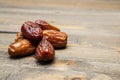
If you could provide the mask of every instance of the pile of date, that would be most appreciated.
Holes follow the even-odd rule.
[[[43,20],[36,20],[35,22],[29,21],[24,22],[24,23],[21,27],[21,32],[17,33],[16,37],[14,42],[9,45],[8,50],[9,55],[14,58],[27,56],[33,54],[35,54],[35,58],[39,61],[45,61],[43,62],[49,61],[54,59],[55,55],[55,49],[61,49],[66,47],[67,43],[67,37],[68,37],[66,33],[60,31],[60,29],[54,26]]]

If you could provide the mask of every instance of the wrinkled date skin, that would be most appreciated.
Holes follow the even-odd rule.
[[[24,37],[21,32],[19,32],[16,34],[15,41],[15,42],[23,39]]]
[[[31,43],[30,41],[26,39],[21,39],[23,40],[19,40],[9,45],[8,50],[9,55],[12,57],[17,57],[26,56],[31,54],[34,53],[35,49],[35,48]]]
[[[48,42],[44,37],[41,42],[39,44],[36,50],[35,57],[38,61],[49,61],[54,59],[55,53],[54,49],[50,42]]]
[[[36,23],[44,30],[53,30],[60,31],[60,29],[50,24],[43,20],[36,20],[35,23]]]
[[[30,21],[28,21],[24,23],[21,28],[21,31],[23,35],[24,36],[28,39],[31,40],[40,41],[42,38],[43,37],[42,30],[39,26],[39,25]]]
[[[52,44],[55,49],[64,48],[66,47],[67,41],[67,34],[66,33],[53,30],[43,30],[43,36]]]

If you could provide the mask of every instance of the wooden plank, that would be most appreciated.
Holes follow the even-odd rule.
[[[86,11],[80,10],[72,10],[72,13],[71,10],[59,10],[58,12],[53,10],[54,11],[49,11],[48,9],[42,10],[37,10],[33,9],[29,10],[30,9],[25,9],[9,8],[2,8],[0,9],[1,15],[1,20],[0,18],[1,24],[12,24],[16,25],[20,24],[19,25],[23,23],[24,21],[28,20],[28,19],[33,21],[40,18],[43,19],[48,20],[46,21],[58,24],[69,24],[69,23],[77,25],[76,24],[86,25],[84,24],[89,25],[102,25],[100,24],[104,25],[108,25],[106,24],[113,25],[117,25],[119,24],[120,16],[119,11],[113,12],[115,11],[93,11],[87,10],[89,11],[84,10]],[[66,22],[65,22],[61,19],[65,18]],[[15,20],[19,20],[20,21],[15,21]],[[104,18],[105,22],[103,20]],[[14,20],[11,20],[12,19]],[[57,19],[59,20],[56,20]],[[77,21],[74,21],[75,20]]]
[[[110,1],[106,0],[72,0],[68,1],[62,0],[58,1],[54,0],[44,0],[46,1],[41,0],[37,1],[39,0],[29,0],[19,1],[19,5],[17,0],[2,0],[0,1],[1,7],[10,7],[25,8],[35,8],[39,9],[40,7],[45,8],[61,8],[65,9],[66,8],[73,9],[77,8],[75,9],[97,9],[108,10],[115,9],[113,10],[118,10],[119,8],[120,1],[118,0],[108,0]]]

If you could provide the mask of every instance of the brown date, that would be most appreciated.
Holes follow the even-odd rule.
[[[20,39],[22,40],[19,40],[9,45],[8,50],[9,55],[12,57],[19,57],[29,55],[33,53],[34,53],[35,49],[35,48],[31,43],[29,40],[25,39]]]
[[[30,21],[28,21],[24,23],[21,28],[21,31],[23,35],[24,36],[28,39],[31,40],[40,41],[42,38],[43,37],[42,30],[39,26],[39,25]]]
[[[15,41],[15,42],[23,39],[24,38],[21,32],[19,32],[16,34]]]
[[[60,29],[50,24],[43,20],[36,20],[35,23],[36,23],[44,30],[53,30],[60,31]]]
[[[66,33],[53,30],[43,30],[43,35],[53,46],[53,47],[57,49],[58,48],[65,48],[67,43],[67,34]]]
[[[19,32],[16,34],[15,41],[15,42],[23,39],[26,39],[21,32]],[[28,40],[30,41],[32,45],[37,47],[37,46],[39,42],[38,41],[34,41]]]
[[[53,47],[50,42],[49,42],[43,37],[42,41],[40,42],[36,50],[35,57],[38,61],[49,61],[54,59],[55,52]]]

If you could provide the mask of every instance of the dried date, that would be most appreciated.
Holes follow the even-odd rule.
[[[35,49],[35,45],[34,47],[29,40],[25,39],[20,39],[22,40],[19,40],[9,45],[8,50],[9,55],[12,57],[17,57],[29,55],[33,53],[34,53]]]
[[[66,33],[53,30],[43,30],[43,36],[52,44],[54,48],[65,48],[67,43],[67,34]]]
[[[60,29],[50,24],[43,20],[36,20],[35,23],[36,23],[44,30],[53,30],[60,31]]]
[[[31,40],[40,41],[42,38],[43,37],[42,30],[39,26],[39,25],[34,23],[30,21],[28,21],[24,23],[21,28],[21,31],[23,35],[24,36],[28,39]]]
[[[49,61],[54,59],[55,52],[53,47],[50,42],[49,42],[43,37],[42,41],[40,42],[36,50],[35,57],[38,61]]]
[[[15,41],[15,42],[23,39],[24,37],[21,32],[19,32],[16,34]]]

